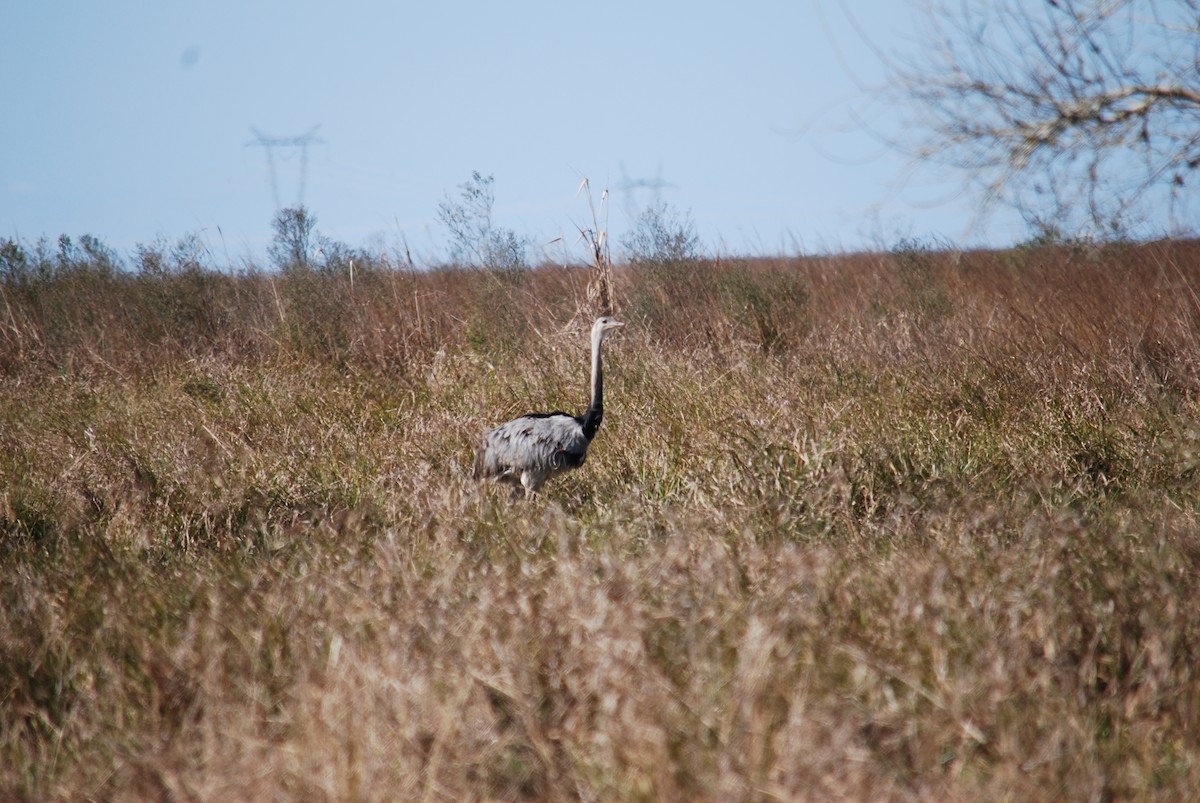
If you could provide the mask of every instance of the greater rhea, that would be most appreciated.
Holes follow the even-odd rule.
[[[596,318],[591,329],[591,396],[588,408],[581,417],[558,411],[547,413],[529,413],[505,423],[489,431],[476,451],[473,475],[476,480],[491,479],[523,487],[527,498],[533,497],[549,477],[582,466],[586,458],[587,450],[603,419],[602,345],[609,332],[625,325],[609,316]]]

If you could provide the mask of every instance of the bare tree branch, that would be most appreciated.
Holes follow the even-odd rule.
[[[987,203],[1008,202],[1034,218],[1050,213],[1066,225],[1092,233],[1126,233],[1138,223],[1164,229],[1162,208],[1183,209],[1190,199],[1195,170],[1200,166],[1200,0],[956,0],[939,0],[928,8],[921,50],[899,70],[897,87],[917,111],[907,128],[917,136],[910,144],[913,154],[961,169],[985,192]]]

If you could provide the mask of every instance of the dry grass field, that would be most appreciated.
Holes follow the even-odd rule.
[[[616,270],[615,286],[625,327],[606,347],[606,418],[583,470],[551,482],[531,504],[470,481],[473,442],[490,426],[526,411],[586,406],[585,270],[558,268],[508,273],[442,269],[421,274],[370,261],[348,271],[229,274],[190,265],[123,273],[94,245],[54,261],[6,244],[0,308],[0,798],[8,800],[557,800],[618,801],[861,800],[1186,800],[1200,783],[1200,242],[1169,242],[960,254],[907,243],[887,253],[778,260],[666,263]]]

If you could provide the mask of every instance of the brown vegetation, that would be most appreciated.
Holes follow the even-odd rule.
[[[195,267],[125,274],[92,258],[37,266],[7,243],[0,339],[0,798],[22,800],[513,800],[1028,800],[1181,799],[1200,786],[1200,244],[1168,243],[956,253],[907,244],[888,253],[726,264],[662,262],[612,276],[626,331],[608,350],[606,420],[586,464],[528,505],[470,483],[471,446],[485,427],[531,409],[583,407],[587,345],[574,311],[586,295],[584,270],[410,272],[373,261],[349,270],[229,275]]]

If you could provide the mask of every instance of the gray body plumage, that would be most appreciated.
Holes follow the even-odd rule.
[[[524,487],[527,497],[535,494],[547,479],[562,472],[578,468],[584,463],[589,445],[599,427],[603,417],[601,350],[603,340],[608,330],[624,325],[606,316],[596,320],[592,329],[592,352],[591,401],[583,416],[573,416],[563,412],[526,414],[490,430],[476,450],[473,475],[477,479],[491,479]]]
[[[581,419],[560,412],[546,415],[525,415],[501,425],[488,433],[476,454],[475,473],[476,479],[489,478],[525,486],[530,492],[536,492],[545,481],[556,474],[581,466],[585,460],[589,441],[584,435]]]

